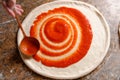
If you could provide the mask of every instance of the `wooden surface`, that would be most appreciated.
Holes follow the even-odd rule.
[[[42,76],[35,73],[26,66],[22,60],[19,54],[17,46],[17,35],[18,27],[16,21],[10,16],[8,14],[2,6],[2,5],[1,3],[0,5],[0,80],[53,80]],[[108,23],[110,28],[111,38],[110,47],[108,51],[107,55],[103,61],[94,71],[87,75],[81,78],[77,79],[78,80],[120,80],[120,46],[118,32],[118,26],[120,23],[120,0],[81,0],[94,6],[103,14],[106,19]],[[38,6],[47,2],[54,1],[52,0],[17,0],[17,3],[21,4],[23,8],[25,11],[22,17],[20,18],[21,20],[22,21],[31,10]]]

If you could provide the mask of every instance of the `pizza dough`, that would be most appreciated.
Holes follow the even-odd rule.
[[[85,56],[81,60],[76,63],[64,68],[49,67],[44,65],[40,62],[36,62],[33,58],[28,58],[21,54],[21,56],[26,65],[35,72],[41,75],[46,76],[51,78],[60,79],[73,79],[81,77],[89,73],[97,67],[102,61],[106,54],[109,47],[110,41],[110,33],[108,23],[107,25],[106,21],[102,15],[97,9],[90,5],[83,2],[77,1],[56,1],[52,2],[45,4],[39,6],[30,12],[23,22],[22,24],[24,27],[24,29],[28,36],[29,34],[30,36],[30,30],[33,23],[38,15],[45,12],[48,12],[48,10],[52,10],[56,8],[63,7],[63,6],[66,7],[73,8],[78,10],[84,14],[88,20],[91,26],[92,31],[93,35],[92,43],[91,44],[90,48]],[[19,30],[18,35],[18,47],[23,37],[21,30]]]

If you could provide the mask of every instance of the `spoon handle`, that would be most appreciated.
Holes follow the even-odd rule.
[[[23,27],[19,19],[15,10],[14,8],[13,10],[15,14],[15,18],[19,26],[19,27],[21,30],[24,36],[25,38],[26,36],[26,35],[23,29]]]

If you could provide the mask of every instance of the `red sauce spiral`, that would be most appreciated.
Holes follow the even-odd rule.
[[[62,67],[66,67],[77,62],[83,58],[87,53],[90,47],[92,40],[92,32],[91,27],[88,20],[86,18],[81,12],[76,9],[72,8],[64,7],[59,7],[61,8],[56,8],[45,13],[40,14],[36,19],[33,24],[30,31],[30,36],[34,37],[38,39],[40,43],[40,49],[39,51],[34,57],[35,60],[40,61],[45,65],[47,66]]]

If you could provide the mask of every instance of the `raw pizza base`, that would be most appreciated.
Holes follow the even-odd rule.
[[[61,68],[49,67],[45,66],[39,62],[36,61],[32,58],[28,58],[21,54],[21,56],[26,65],[35,72],[41,75],[52,78],[59,79],[73,79],[81,77],[89,73],[93,70],[101,63],[105,56],[109,47],[110,43],[110,32],[109,27],[101,13],[94,7],[90,5],[80,1],[56,1],[48,3],[39,6],[32,10],[25,19],[22,24],[26,33],[29,37],[30,34],[29,33],[31,26],[35,19],[38,15],[49,10],[53,10],[54,8],[63,7],[69,7],[74,8],[81,11],[87,18],[89,21],[90,22],[93,34],[93,37],[91,46],[86,56],[78,62],[72,65],[65,68]],[[23,38],[23,36],[21,30],[19,30],[18,35],[18,46],[19,46],[21,41]]]

